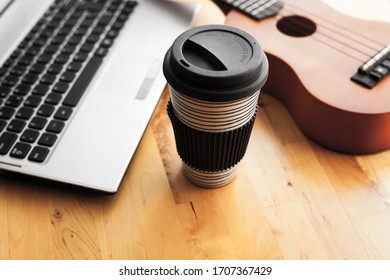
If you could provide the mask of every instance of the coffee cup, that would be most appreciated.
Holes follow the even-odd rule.
[[[258,109],[257,101],[262,87],[268,76],[268,61],[260,45],[255,38],[248,33],[238,28],[222,25],[205,25],[189,29],[180,35],[168,50],[164,58],[163,71],[170,89],[170,100],[167,106],[167,111],[173,127],[177,151],[184,164],[184,172],[187,178],[196,185],[204,187],[219,187],[227,184],[235,178],[239,161],[244,157]]]

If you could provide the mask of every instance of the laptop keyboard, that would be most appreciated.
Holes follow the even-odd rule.
[[[41,163],[45,161],[61,135],[82,97],[84,92],[136,5],[136,1],[108,0],[57,0],[49,8],[0,68],[0,157],[8,156],[18,159],[27,159],[33,162]]]

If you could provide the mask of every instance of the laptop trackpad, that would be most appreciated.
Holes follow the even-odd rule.
[[[106,63],[108,64],[104,71],[99,74],[97,86],[97,90],[102,93],[116,96],[121,95],[138,99],[145,99],[150,91],[151,87],[161,68],[161,60],[154,58],[128,52],[124,51],[119,51]]]

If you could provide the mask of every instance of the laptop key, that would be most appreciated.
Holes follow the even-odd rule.
[[[37,139],[40,134],[39,131],[32,129],[26,129],[23,133],[20,138],[21,141],[29,143],[34,143]]]
[[[31,118],[34,113],[34,110],[31,108],[25,107],[21,107],[18,111],[15,116],[20,119],[27,120]]]
[[[65,125],[66,124],[62,121],[54,120],[51,120],[46,129],[46,131],[54,133],[58,133],[57,134],[61,132]]]
[[[62,54],[67,55],[71,55],[75,50],[75,45],[66,45],[66,47],[65,45],[61,51]]]
[[[57,140],[58,136],[54,134],[48,133],[43,133],[39,140],[38,139],[38,144],[43,146],[52,147],[54,145],[56,140]]]
[[[19,63],[19,65],[25,66],[29,66],[32,62],[34,60],[34,56],[25,55],[25,56],[20,59],[18,63]]]
[[[10,67],[15,61],[15,59],[11,57],[12,58],[7,59],[3,64],[4,67]]]
[[[52,115],[55,109],[55,107],[51,105],[43,104],[43,106],[42,104],[38,110],[37,109],[37,114],[38,116],[49,117]]]
[[[0,132],[3,131],[7,124],[7,122],[3,120],[0,119]]]
[[[9,131],[18,133],[22,131],[26,125],[26,122],[22,120],[16,119],[15,119],[11,121],[8,126],[7,129]]]
[[[24,73],[26,69],[26,67],[24,66],[17,65],[11,70],[11,74],[15,76],[22,76]]]
[[[12,87],[16,85],[19,79],[18,78],[18,77],[13,76],[9,76],[5,78],[2,82],[3,85],[10,87]]]
[[[43,85],[38,84],[33,90],[32,93],[33,95],[44,96],[49,90],[49,86]]]
[[[47,122],[47,119],[39,117],[34,117],[31,121],[29,125],[29,128],[37,129],[40,130],[44,128]]]
[[[44,162],[46,158],[50,151],[49,149],[44,147],[43,147],[38,146],[34,147],[32,151],[28,157],[28,160],[35,162],[40,163]]]
[[[15,109],[8,107],[2,107],[0,110],[0,119],[4,119],[7,120],[11,119],[15,112]]]
[[[24,84],[28,84],[30,85],[35,84],[36,80],[37,81],[39,77],[37,74],[29,73],[27,74],[26,74],[22,80],[22,81]]]
[[[18,50],[14,50],[10,57],[13,59],[15,59],[19,57],[21,53],[21,51],[17,49]]]
[[[88,53],[86,53],[80,52],[76,54],[73,60],[75,62],[84,62],[86,61],[88,57]]]
[[[113,40],[107,38],[105,39],[101,42],[101,47],[106,48],[108,48],[112,46],[113,42]]]
[[[78,1],[75,0],[71,0],[66,2],[65,3],[60,9],[61,11],[65,11],[65,12],[71,9],[73,5]]]
[[[94,44],[101,38],[97,35],[91,34],[91,36],[90,34],[88,38],[87,36],[86,42]]]
[[[104,26],[97,26],[92,30],[92,34],[98,35],[99,37],[103,32],[104,34],[105,28]]]
[[[22,84],[24,83],[20,84],[15,88],[14,93],[20,95],[24,95],[24,96],[28,94],[30,92],[31,86],[26,84]]]
[[[73,111],[71,108],[62,106],[56,112],[54,116],[54,118],[59,120],[63,120],[65,121],[69,119]]]
[[[98,23],[99,26],[107,26],[110,22],[112,20],[113,14],[109,12],[108,12],[104,14],[100,19]]]
[[[108,49],[106,48],[100,47],[96,50],[95,55],[95,56],[99,57],[103,57],[107,55],[108,51]]]
[[[37,63],[42,64],[44,65],[49,63],[51,61],[52,57],[52,55],[50,54],[44,54],[46,53],[43,54],[39,57],[38,58]]]
[[[26,157],[28,153],[31,149],[31,145],[24,143],[18,142],[12,149],[10,155],[10,156],[15,158],[22,159]]]
[[[88,62],[87,64],[74,84],[67,95],[63,102],[63,105],[74,107],[77,105],[83,94],[102,62],[102,58],[97,57],[93,56]]]
[[[111,30],[106,34],[106,38],[111,39],[115,39],[119,34],[119,32],[115,30]]]
[[[5,132],[0,136],[0,154],[3,155],[7,154],[8,152],[11,148],[14,143],[17,139],[17,135],[13,133]]]
[[[49,74],[45,74],[44,77],[43,75],[40,81],[41,84],[51,85],[56,80],[56,76],[54,75]]]
[[[30,95],[31,96],[27,97],[24,103],[24,105],[30,107],[34,108],[38,107],[41,102],[42,98],[38,96]]]
[[[94,45],[90,43],[85,43],[81,46],[80,50],[81,52],[90,53],[94,47]]]
[[[81,63],[77,62],[72,62],[68,65],[67,70],[68,71],[73,72],[77,72],[81,69],[82,65]]]
[[[52,44],[48,45],[44,50],[44,53],[51,54],[53,54],[58,50],[59,46],[54,44]]]
[[[103,9],[104,3],[102,4],[103,3],[86,2],[81,5],[83,6],[80,6],[80,10],[84,10],[92,12],[98,12]]]
[[[69,60],[69,56],[67,55],[62,54],[60,55],[55,59],[55,63],[60,64],[64,64]]]
[[[72,36],[68,42],[68,45],[77,45],[81,42],[82,38],[81,36],[75,36],[74,34],[73,38]]]
[[[19,106],[23,101],[23,97],[21,96],[15,95],[11,95],[7,100],[5,104],[8,106],[13,107],[19,107]]]
[[[8,96],[11,91],[12,90],[8,87],[0,86],[0,98],[3,98]]]
[[[65,72],[64,72],[60,78],[60,81],[69,83],[73,81],[75,79],[76,75],[74,73],[67,71]]]
[[[7,68],[5,67],[0,67],[0,78],[4,76],[7,72]]]
[[[45,104],[55,105],[59,104],[62,98],[62,94],[52,93],[48,95],[45,100]]]
[[[61,72],[62,70],[63,65],[61,64],[53,63],[53,64],[49,66],[48,71],[48,73],[53,74],[57,74]]]
[[[45,69],[45,65],[40,63],[37,63],[33,65],[30,70],[31,72],[32,73],[39,74],[43,73]]]
[[[86,33],[87,35],[88,29],[86,28],[80,27],[75,31],[74,35],[76,36],[80,36],[81,37],[85,35]]]
[[[62,94],[66,92],[69,86],[69,84],[67,83],[61,82],[57,82],[54,86],[52,90],[53,92]]]

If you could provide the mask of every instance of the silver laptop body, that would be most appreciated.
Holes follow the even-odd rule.
[[[162,62],[165,52],[180,33],[191,26],[197,7],[160,0],[137,0],[138,4],[97,72],[60,136],[48,156],[43,163],[32,162],[27,159],[16,159],[8,155],[0,156],[0,169],[29,175],[115,194],[118,189],[122,179],[153,112],[165,85],[165,80],[162,74]],[[18,45],[31,28],[51,4],[53,0],[12,0],[0,16],[0,63],[2,64]]]

